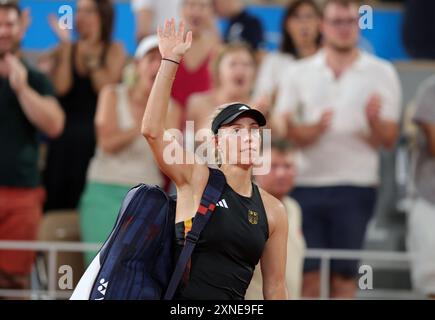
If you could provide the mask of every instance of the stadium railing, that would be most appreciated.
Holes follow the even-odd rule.
[[[73,291],[70,290],[59,290],[57,282],[58,271],[57,254],[60,252],[87,252],[98,251],[102,244],[90,244],[74,242],[48,242],[26,241],[0,241],[0,250],[30,250],[40,252],[46,252],[48,255],[48,290],[14,290],[0,289],[0,297],[8,297],[52,300],[53,299],[68,299]],[[355,250],[329,250],[311,249],[306,251],[305,257],[320,259],[321,285],[321,292],[320,299],[329,299],[329,283],[331,260],[340,260],[381,261],[393,264],[402,263],[410,263],[411,253],[404,252]],[[411,291],[400,293],[397,298],[401,296],[405,298],[415,297],[415,293]]]

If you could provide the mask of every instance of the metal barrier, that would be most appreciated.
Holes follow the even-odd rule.
[[[310,249],[305,253],[305,258],[313,258],[320,259],[320,274],[321,278],[320,295],[321,299],[329,299],[330,284],[329,282],[330,274],[330,265],[332,259],[345,260],[365,260],[363,259],[380,261],[399,262],[409,262],[411,259],[411,254],[404,252],[394,252],[354,250],[326,250]]]
[[[57,263],[57,252],[84,252],[97,251],[101,248],[101,244],[92,244],[68,242],[53,242],[19,241],[0,241],[0,250],[27,250],[48,252],[48,291],[34,290],[5,290],[0,288],[0,297],[26,297],[56,299],[68,299],[72,292],[68,291],[59,291],[56,289]],[[327,250],[311,249],[306,251],[305,258],[313,258],[320,259],[321,289],[320,299],[328,299],[330,288],[329,281],[331,260],[335,259],[344,260],[364,260],[396,262],[409,262],[411,258],[411,254],[403,252],[367,251],[345,250]]]
[[[101,244],[93,244],[69,242],[48,242],[26,241],[0,241],[0,250],[27,250],[47,252],[48,254],[48,291],[20,290],[4,290],[0,288],[0,297],[32,297],[36,296],[36,298],[47,296],[47,297],[52,299],[61,298],[69,298],[71,293],[56,290],[57,264],[57,252],[84,252],[97,251],[101,248]]]

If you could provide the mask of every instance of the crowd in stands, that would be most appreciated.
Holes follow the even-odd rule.
[[[23,59],[20,44],[26,31],[28,18],[15,0],[0,0],[0,213],[0,240],[35,240],[44,213],[71,208],[79,213],[82,242],[103,243],[114,225],[122,199],[130,188],[140,183],[156,185],[171,191],[171,183],[161,173],[140,130],[140,125],[152,86],[161,62],[156,31],[168,18],[182,19],[193,33],[193,45],[181,63],[174,84],[167,127],[181,130],[191,137],[200,129],[210,128],[210,120],[217,106],[236,101],[247,104],[261,111],[267,118],[272,134],[270,174],[254,177],[258,185],[283,202],[289,216],[287,282],[290,298],[318,298],[320,294],[320,260],[304,259],[305,248],[362,250],[368,224],[372,220],[380,182],[380,150],[393,150],[399,137],[402,109],[402,91],[397,71],[392,63],[359,49],[359,3],[351,0],[325,0],[321,6],[314,0],[278,1],[286,7],[281,30],[281,46],[277,52],[266,52],[263,47],[265,35],[260,21],[248,12],[243,0],[131,0],[131,7],[135,14],[137,48],[133,57],[128,56],[122,44],[112,39],[115,12],[111,0],[77,0],[73,33],[60,28],[55,18],[48,17],[59,44],[39,60],[39,70]],[[418,142],[415,147],[414,204],[410,213],[409,249],[416,254],[412,264],[413,285],[427,295],[435,297],[435,94],[435,81],[432,77],[422,84],[417,96],[417,108],[413,120],[418,129]],[[36,253],[0,250],[0,288],[23,289],[30,287],[29,277]],[[331,264],[330,295],[335,298],[354,298],[357,290],[358,261],[336,261]],[[261,271],[259,265],[246,295],[246,299],[262,299]],[[222,34],[216,24],[218,17],[229,22]],[[86,254],[86,264],[92,260],[93,253]],[[194,128],[186,128],[186,121],[193,121]],[[40,153],[41,145],[45,146],[46,153]]]

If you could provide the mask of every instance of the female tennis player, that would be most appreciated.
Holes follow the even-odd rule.
[[[177,294],[176,299],[200,300],[242,300],[251,280],[256,264],[260,261],[263,278],[263,294],[265,299],[287,299],[288,295],[285,283],[285,267],[288,226],[286,212],[281,202],[256,186],[252,181],[252,172],[256,154],[259,154],[261,139],[258,129],[266,124],[266,120],[260,112],[242,104],[234,103],[221,109],[212,122],[213,141],[221,159],[220,169],[227,178],[223,193],[211,218],[201,235],[192,256],[189,277]],[[168,164],[165,160],[165,148],[176,146],[175,154],[183,154],[184,159],[193,156],[165,131],[165,121],[173,82],[180,62],[186,52],[190,49],[192,41],[192,32],[185,34],[183,21],[177,28],[174,19],[166,22],[164,27],[158,29],[159,47],[162,58],[162,62],[149,98],[142,125],[142,133],[149,143],[155,158],[161,169],[176,185],[177,195],[176,229],[189,227],[198,207],[209,177],[209,170],[207,164],[195,163]],[[238,161],[227,161],[234,158]],[[236,144],[236,148],[229,147]]]

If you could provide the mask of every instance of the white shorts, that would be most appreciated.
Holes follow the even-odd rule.
[[[408,249],[412,255],[411,264],[411,277],[414,288],[426,295],[431,295],[435,294],[435,206],[422,198],[418,198],[412,206],[408,222],[408,240],[407,238]]]

